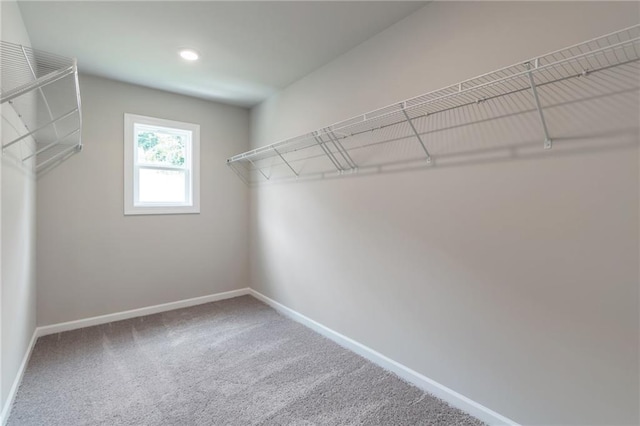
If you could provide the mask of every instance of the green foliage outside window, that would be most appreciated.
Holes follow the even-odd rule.
[[[138,152],[141,157],[139,161],[145,163],[156,163],[175,166],[183,166],[185,163],[185,144],[182,136],[158,132],[144,131],[138,133],[137,138],[138,148]]]

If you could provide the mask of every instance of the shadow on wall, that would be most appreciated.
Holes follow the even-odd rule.
[[[640,56],[632,49],[632,57],[622,57],[615,66],[606,64],[605,57],[595,57],[583,63],[571,63],[538,72],[534,92],[527,70],[532,64],[522,64],[508,68],[513,74],[495,84],[480,77],[470,81],[482,88],[454,93],[458,86],[437,91],[437,100],[428,94],[416,99],[421,102],[410,106],[410,101],[365,115],[365,122],[348,123],[335,130],[334,126],[283,145],[275,150],[264,149],[251,158],[230,164],[236,173],[249,185],[278,181],[290,182],[407,171],[470,164],[574,154],[629,148],[638,145],[640,133]],[[552,149],[546,144],[547,134],[551,140]],[[538,109],[536,94],[539,101],[542,113]]]

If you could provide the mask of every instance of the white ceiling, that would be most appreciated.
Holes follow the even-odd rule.
[[[33,47],[66,56],[77,57],[80,71],[136,84],[242,106],[252,106],[424,6],[424,2],[389,1],[321,2],[230,2],[144,1],[140,2],[82,1],[21,1],[20,7]],[[177,52],[180,47],[193,47],[201,53],[201,59],[193,64],[180,59]]]

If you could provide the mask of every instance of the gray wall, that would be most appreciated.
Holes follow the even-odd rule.
[[[3,153],[0,169],[1,213],[1,279],[0,298],[1,302],[0,363],[0,402],[2,409],[6,408],[8,394],[15,379],[32,337],[36,323],[35,232],[35,177],[33,173],[33,162],[22,163],[21,157],[33,151],[33,140],[29,138],[12,146]],[[17,3],[13,1],[2,1],[0,5],[2,40],[29,46],[29,38],[23,23]],[[4,103],[1,108],[2,124],[2,143],[9,142],[24,132],[24,124],[10,105]]]
[[[558,140],[552,152],[542,153],[542,134],[533,135],[541,155],[497,161],[479,161],[412,172],[264,186],[251,191],[251,286],[260,292],[522,424],[638,424],[638,356],[638,130],[617,136],[586,134],[564,143]],[[259,146],[303,133],[510,64],[638,23],[638,3],[435,2],[427,6],[284,90],[252,110],[252,146]],[[597,140],[600,148],[563,151],[563,145],[586,145]],[[637,96],[630,112],[637,111]]]
[[[37,197],[38,271],[38,325],[45,325],[127,310],[246,287],[248,283],[247,189],[224,164],[227,157],[248,147],[249,114],[246,110],[81,74],[80,78],[84,123],[83,134],[84,150],[38,180]],[[123,116],[125,112],[201,124],[201,214],[184,215],[123,216]]]

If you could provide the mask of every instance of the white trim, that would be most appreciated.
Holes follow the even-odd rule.
[[[250,288],[249,294],[270,306],[282,314],[306,326],[385,369],[394,373],[410,383],[483,421],[491,425],[501,425],[520,426],[516,422],[472,400],[437,382],[395,361],[364,345],[325,326],[297,312]]]
[[[7,400],[0,413],[0,426],[5,426],[29,360],[38,337],[107,323],[132,318],[188,307],[241,296],[250,294],[250,288],[240,289],[219,293],[152,306],[89,318],[50,325],[38,327],[34,330],[30,343],[8,395]]]
[[[198,124],[125,113],[124,120],[124,215],[173,214],[200,214],[200,125]],[[170,129],[178,129],[191,133],[191,141],[187,149],[187,167],[180,169],[186,173],[186,203],[154,203],[136,204],[138,183],[138,169],[143,168],[153,168],[146,164],[138,164],[135,155],[134,129],[137,124]],[[159,169],[174,169],[170,167],[155,166]]]
[[[72,321],[39,327],[37,329],[38,337],[63,332],[102,324],[169,311],[236,297],[249,294],[249,288],[235,290],[209,295],[141,308],[109,314]]]
[[[11,409],[16,397],[18,389],[22,381],[23,376],[27,366],[38,336],[38,328],[35,328],[32,337],[26,352],[25,353],[21,364],[15,378],[3,407],[0,413],[0,425],[5,426],[8,420]]]
[[[147,315],[163,312],[241,296],[248,294],[265,303],[284,315],[308,327],[348,349],[362,356],[372,362],[396,374],[403,379],[458,408],[491,425],[499,425],[520,426],[516,422],[506,417],[403,365],[348,337],[341,334],[285,306],[250,288],[235,290],[162,304],[84,319],[39,327],[35,329],[30,343],[0,416],[0,426],[4,426],[7,421],[20,384],[30,357],[38,337]]]

